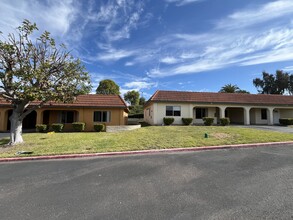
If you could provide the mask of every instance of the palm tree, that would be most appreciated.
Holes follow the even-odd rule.
[[[222,93],[235,93],[239,90],[241,89],[236,85],[228,84],[227,84],[223,86],[219,92]]]
[[[227,84],[223,86],[219,92],[222,93],[248,93],[249,95],[249,92],[245,90],[241,90],[237,85]]]

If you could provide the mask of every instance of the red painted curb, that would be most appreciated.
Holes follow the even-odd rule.
[[[199,147],[183,148],[163,149],[145,150],[135,151],[115,152],[97,153],[83,154],[79,154],[57,155],[40,156],[28,157],[24,157],[4,158],[0,158],[0,162],[10,162],[21,161],[38,160],[61,159],[81,158],[90,157],[99,157],[110,156],[129,155],[133,155],[142,154],[140,155],[149,154],[164,153],[181,152],[196,151],[217,150],[222,149],[245,148],[262,147],[266,146],[285,145],[293,144],[293,140],[289,142],[275,142],[263,143],[245,144],[227,145],[213,146]]]

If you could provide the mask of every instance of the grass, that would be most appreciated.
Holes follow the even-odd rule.
[[[92,132],[70,133],[31,133],[23,135],[25,143],[11,147],[4,147],[4,143],[8,143],[8,139],[0,139],[0,157],[16,157],[15,153],[22,150],[29,151],[33,151],[33,156],[40,155],[69,154],[76,153],[110,152],[119,151],[131,151],[136,150],[159,149],[185,147],[190,147],[209,146],[234,144],[255,143],[287,141],[293,141],[293,135],[277,132],[256,130],[249,128],[242,128],[231,126],[224,127],[216,126],[204,127],[206,126],[151,126],[141,128],[137,130],[117,133],[107,133],[103,132],[99,133]],[[209,138],[204,138],[204,133],[208,133]]]

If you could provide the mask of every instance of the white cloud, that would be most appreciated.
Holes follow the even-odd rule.
[[[7,0],[2,0],[0,4],[0,9],[1,19],[0,23],[2,27],[1,26],[1,31],[5,34],[9,33],[21,24],[24,19],[28,19],[32,22],[36,22],[40,30],[43,31],[45,29],[52,33],[53,37],[65,35],[68,32],[77,12],[78,12],[78,8],[74,5],[73,0],[63,0],[65,1],[52,0],[49,2],[45,3],[41,1],[29,0],[25,1]]]
[[[149,89],[153,87],[157,87],[158,84],[155,82],[138,81],[133,81],[135,82],[129,82],[124,84],[124,87],[129,88],[131,90],[135,90],[140,91],[142,89]]]
[[[110,61],[117,61],[121,59],[133,56],[136,52],[135,51],[119,50],[112,49],[104,53],[100,53],[97,57],[89,58],[91,59],[103,61],[109,62]]]
[[[270,2],[269,3],[262,5],[252,9],[247,9],[233,13],[226,18],[218,22],[217,25],[218,28],[231,29],[237,29],[257,24],[272,20],[281,17],[290,15],[291,16],[292,16],[293,10],[293,1],[291,0],[280,0],[276,1]]]
[[[199,2],[204,0],[165,0],[165,2],[170,3],[175,3],[177,7],[178,6],[182,6],[192,3],[194,3]]]
[[[293,71],[293,66],[286,66],[288,67],[284,67],[283,70],[286,71]]]
[[[162,63],[169,64],[174,64],[180,62],[180,60],[179,60],[174,57],[173,57],[168,56],[163,58],[159,61]]]

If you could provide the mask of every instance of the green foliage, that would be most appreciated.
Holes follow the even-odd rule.
[[[209,126],[211,126],[213,124],[214,120],[214,118],[207,117],[203,117],[204,125]]]
[[[0,93],[0,95],[15,104],[32,101],[39,101],[43,104],[49,101],[69,102],[73,101],[76,95],[88,93],[91,89],[89,76],[84,67],[78,59],[74,59],[62,46],[57,47],[54,40],[47,31],[43,33],[33,42],[30,36],[38,29],[35,23],[31,24],[28,20],[24,20],[22,26],[18,27],[19,34],[19,38],[12,34],[8,35],[7,41],[3,40],[7,38],[0,38],[0,81],[3,86],[4,93]]]
[[[39,132],[45,132],[46,131],[48,126],[45,124],[37,124],[36,127],[36,131]]]
[[[35,23],[32,24],[29,20],[24,20],[21,26],[17,28],[18,33],[16,35],[12,33],[7,36],[0,36],[0,96],[10,102],[14,106],[13,115],[16,116],[12,118],[11,125],[14,126],[16,121],[21,121],[32,111],[50,101],[60,102],[64,103],[73,102],[77,95],[89,93],[91,91],[90,78],[84,67],[79,59],[75,59],[66,49],[63,45],[56,45],[55,40],[51,37],[49,32],[45,31],[38,36],[35,33],[38,29]],[[20,136],[19,129],[11,129],[15,134],[11,136],[10,144],[17,142],[13,137]],[[39,101],[38,105],[28,107],[31,101]],[[17,143],[22,142],[20,137]]]
[[[223,126],[229,125],[230,123],[230,119],[228,118],[220,118],[220,124]]]
[[[64,128],[64,124],[59,123],[55,123],[51,125],[52,130],[55,132],[62,132],[63,128]]]
[[[283,125],[287,126],[288,125],[293,125],[293,118],[280,118],[279,121],[280,124]]]
[[[104,124],[94,124],[94,130],[97,132],[105,131],[106,128]]]
[[[73,122],[72,125],[73,129],[78,132],[84,131],[85,127],[85,123],[83,122]]]
[[[139,105],[144,106],[144,105],[146,102],[145,98],[144,97],[140,97],[139,101]]]
[[[189,125],[193,122],[193,118],[182,118],[182,121],[184,125]]]
[[[253,84],[257,89],[259,93],[264,94],[284,94],[287,90],[291,95],[293,92],[293,75],[282,71],[283,70],[277,70],[275,74],[276,75],[265,72],[262,73],[262,79],[258,78],[253,79]]]
[[[96,90],[96,94],[111,95],[120,95],[120,88],[114,81],[109,79],[105,79],[105,80],[100,81],[99,85]]]
[[[133,106],[129,106],[129,116],[131,117],[133,115],[140,115],[142,114],[143,116],[143,106],[137,105]]]
[[[227,84],[223,86],[219,92],[222,93],[245,93],[249,94],[249,92],[245,90],[241,90],[237,85]]]
[[[132,90],[133,91],[128,91],[125,95],[124,93],[124,97],[125,101],[129,102],[132,106],[138,105],[139,103],[139,99],[140,95],[138,91]]]
[[[164,125],[170,125],[174,122],[174,118],[170,117],[164,117],[163,119]]]

